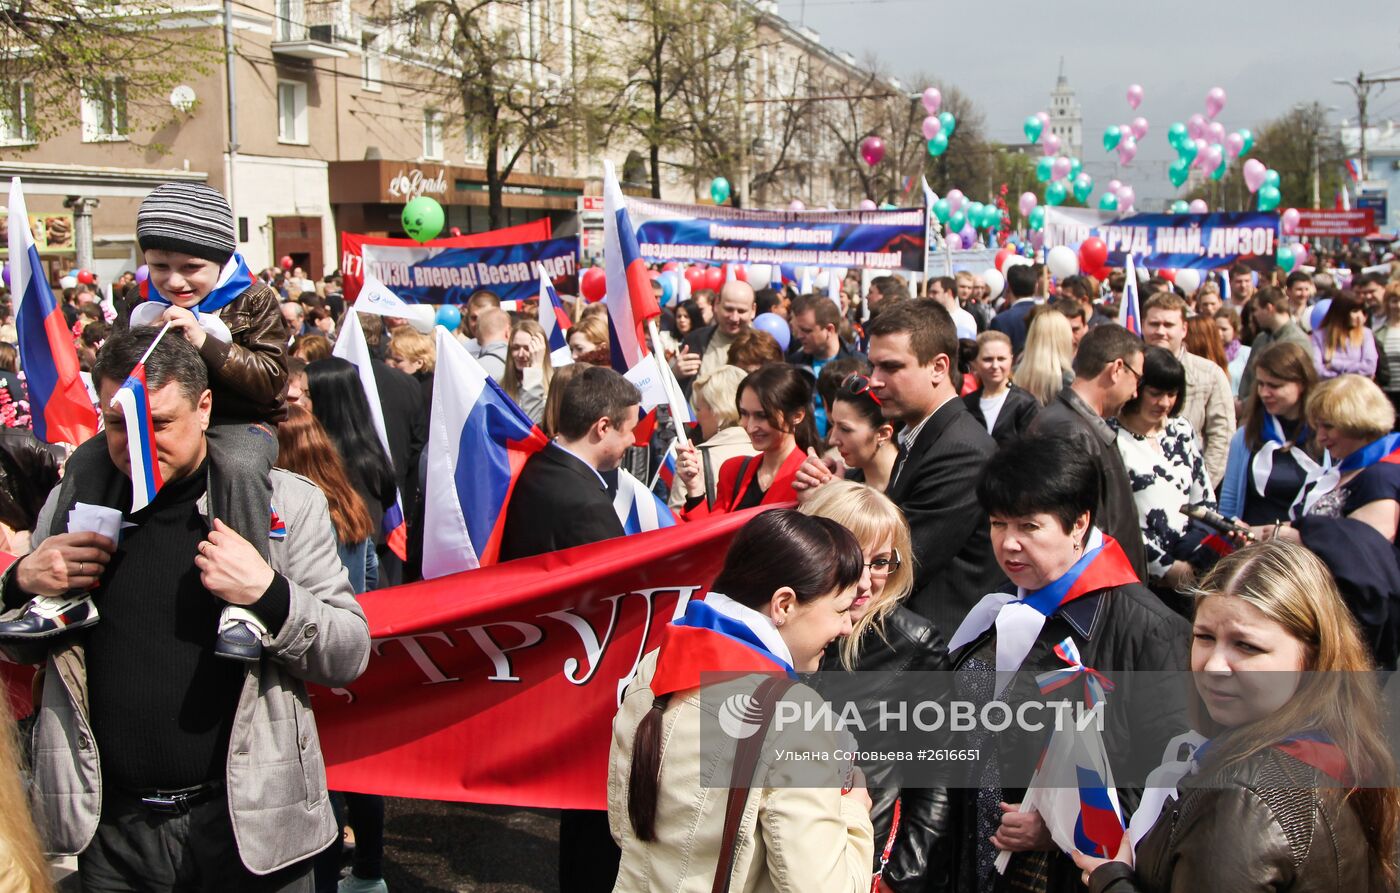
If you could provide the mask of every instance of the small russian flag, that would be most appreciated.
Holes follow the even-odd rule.
[[[145,362],[170,327],[168,322],[161,330],[112,398],[110,405],[121,410],[125,425],[132,483],[132,513],[147,506],[164,484],[157,460],[153,425],[148,396]]]
[[[677,522],[669,507],[652,492],[644,488],[640,482],[624,469],[619,469],[618,491],[614,497],[614,508],[627,535],[675,526]]]
[[[543,265],[539,265],[540,284],[538,321],[545,331],[552,367],[557,368],[572,364],[572,355],[567,342],[567,332],[573,324]]]
[[[280,517],[276,509],[275,504],[271,504],[270,514],[269,539],[285,539],[287,534],[287,529],[285,523]]]
[[[665,453],[653,479],[650,488],[654,493],[659,483],[665,485],[666,492],[669,496],[673,486],[676,470],[676,443],[673,441]]]
[[[1121,843],[1124,831],[1123,826],[1103,778],[1093,769],[1081,765],[1076,767],[1078,780],[1080,807],[1074,830],[1074,842],[1081,853],[1099,858],[1113,859]]]
[[[1134,262],[1131,254],[1127,254],[1125,265],[1125,278],[1123,294],[1123,326],[1137,336],[1142,337],[1142,328],[1139,303],[1139,287]]]
[[[1359,183],[1363,180],[1364,172],[1360,158],[1351,158],[1346,161],[1345,166],[1347,173],[1354,182]]]

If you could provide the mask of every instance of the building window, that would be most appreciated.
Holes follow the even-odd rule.
[[[82,138],[84,142],[118,141],[125,140],[128,131],[127,118],[127,87],[124,78],[109,79],[91,79],[86,82],[83,89],[81,113],[82,125]]]
[[[25,144],[35,142],[33,98],[32,84],[27,81],[6,85],[3,94],[0,98],[0,144],[7,145]]]
[[[305,9],[303,0],[277,0],[276,6],[277,28],[277,40],[285,42],[305,40],[307,36]]]
[[[430,160],[441,160],[443,156],[442,123],[442,116],[440,112],[433,110],[426,110],[424,114],[422,146],[424,158]]]
[[[382,88],[381,84],[382,70],[382,58],[377,48],[379,33],[367,31],[362,33],[361,48],[361,67],[362,89],[371,92],[380,92]]]
[[[465,152],[464,159],[468,162],[482,164],[485,160],[485,149],[483,135],[478,125],[469,122],[464,128],[465,144]]]
[[[307,111],[307,86],[300,82],[283,81],[278,83],[278,100],[279,142],[304,145],[308,143]]]

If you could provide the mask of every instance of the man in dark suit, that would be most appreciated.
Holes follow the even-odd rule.
[[[1093,519],[1095,526],[1118,541],[1142,581],[1146,580],[1145,552],[1139,518],[1127,471],[1117,447],[1115,431],[1104,420],[1118,414],[1123,404],[1135,397],[1143,369],[1144,345],[1138,337],[1117,324],[1104,324],[1090,330],[1083,338],[1074,359],[1075,378],[1033,421],[1030,432],[1072,438],[1094,457],[1100,472],[1099,503]]]
[[[1010,336],[1014,355],[1018,356],[1023,352],[1028,331],[1030,311],[1036,306],[1035,292],[1042,274],[1042,267],[1037,264],[1017,264],[1008,268],[1006,274],[1007,287],[1013,302],[994,317],[990,324],[990,329]]]
[[[957,629],[966,614],[986,594],[997,590],[1004,578],[991,549],[988,518],[976,499],[975,487],[982,468],[995,450],[995,443],[984,427],[973,418],[958,395],[955,383],[958,340],[952,319],[945,308],[933,301],[914,301],[889,306],[868,324],[871,391],[878,396],[886,419],[903,421],[896,467],[886,493],[903,512],[911,528],[916,583],[906,606],[934,623],[947,636]],[[831,478],[831,471],[814,458],[803,465],[794,488],[809,488]]]
[[[625,535],[603,475],[617,470],[633,440],[639,417],[640,392],[621,375],[606,367],[584,366],[563,388],[557,439],[526,462],[513,492],[507,511],[500,556],[504,562]],[[565,893],[610,893],[616,882],[621,851],[612,840],[605,811],[562,810],[560,826],[559,889]]]

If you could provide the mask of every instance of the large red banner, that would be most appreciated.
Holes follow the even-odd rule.
[[[477,234],[437,239],[419,243],[411,239],[376,237],[346,232],[341,233],[342,249],[341,271],[344,295],[348,301],[355,301],[363,285],[363,257],[362,246],[367,245],[441,248],[483,248],[543,241],[552,239],[552,222],[548,217],[531,222]]]
[[[1363,237],[1374,230],[1374,209],[1366,208],[1354,210],[1315,209],[1298,209],[1299,221],[1295,231],[1300,235],[1323,237]]]

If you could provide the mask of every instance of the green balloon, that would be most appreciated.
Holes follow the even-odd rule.
[[[713,200],[716,205],[723,205],[731,198],[731,187],[729,181],[723,177],[715,177],[710,184],[710,193]]]
[[[1250,152],[1255,145],[1255,137],[1250,129],[1246,128],[1242,128],[1237,132],[1244,140],[1241,152],[1241,156]]]
[[[940,223],[946,225],[950,219],[951,211],[950,204],[947,199],[940,198],[932,205],[933,213]]]
[[[438,201],[428,196],[419,196],[407,202],[401,215],[402,226],[409,237],[421,243],[431,240],[441,234],[445,221],[444,210]]]
[[[1003,221],[1003,213],[1000,208],[989,204],[984,210],[983,221],[983,228],[988,229],[999,228]]]
[[[1281,201],[1281,194],[1277,187],[1270,185],[1266,185],[1261,187],[1258,193],[1258,210],[1264,212],[1272,211],[1278,208]]]
[[[1109,125],[1105,130],[1103,136],[1103,144],[1105,152],[1112,152],[1118,145],[1121,139],[1121,133],[1117,125]]]
[[[927,141],[927,150],[931,156],[937,157],[943,154],[948,148],[948,135],[944,132],[940,131],[936,136]]]
[[[1043,124],[1037,115],[1031,115],[1026,118],[1023,124],[1023,131],[1029,143],[1036,143],[1039,139],[1043,129]]]
[[[967,204],[963,210],[968,222],[975,227],[979,227],[985,207],[983,203],[974,201]]]
[[[1112,193],[1104,193],[1100,198],[1098,205],[1099,209],[1105,211],[1114,211],[1118,210],[1118,198]]]
[[[948,230],[955,233],[960,233],[967,223],[967,218],[965,213],[961,210],[951,214],[948,221]]]
[[[1278,172],[1273,169],[1267,169],[1263,183],[1264,186],[1271,186],[1278,190],[1281,184],[1281,178]]]
[[[1220,165],[1211,173],[1211,179],[1217,182],[1221,181],[1225,176],[1228,164],[1227,158],[1222,154]]]
[[[941,133],[949,138],[953,136],[956,126],[956,119],[949,111],[942,111],[937,116],[942,126]]]
[[[1086,203],[1093,190],[1094,184],[1093,178],[1088,173],[1081,173],[1074,177],[1072,190],[1076,201],[1082,204]]]
[[[1170,214],[1184,214],[1189,213],[1189,204],[1187,201],[1178,199],[1171,204],[1170,209]]]
[[[1293,249],[1289,246],[1280,246],[1277,250],[1276,262],[1278,267],[1286,273],[1291,272],[1296,262],[1296,258]]]
[[[1038,206],[1033,208],[1029,216],[1028,221],[1030,228],[1035,231],[1043,230],[1046,212],[1043,206]]]
[[[1179,158],[1169,166],[1169,176],[1173,186],[1180,188],[1189,178],[1190,170],[1190,162],[1184,158]]]
[[[1082,163],[1080,159],[1076,157],[1071,157],[1070,160],[1071,166],[1068,179],[1072,182],[1079,176],[1082,171]]]
[[[1187,126],[1179,121],[1171,125],[1167,132],[1168,143],[1175,148],[1179,148],[1182,142],[1188,139],[1189,133]]]
[[[887,211],[897,209],[897,206],[895,204],[887,202],[883,202],[878,205],[879,210]]]
[[[1198,149],[1194,142],[1189,139],[1178,144],[1177,149],[1179,158],[1185,161],[1189,166],[1195,159],[1198,153]]]
[[[1038,182],[1043,183],[1049,182],[1053,174],[1053,159],[1047,156],[1043,156],[1037,161],[1035,174]]]
[[[1068,191],[1062,181],[1054,181],[1047,186],[1046,191],[1046,201],[1049,205],[1054,206],[1060,205],[1065,201]]]

